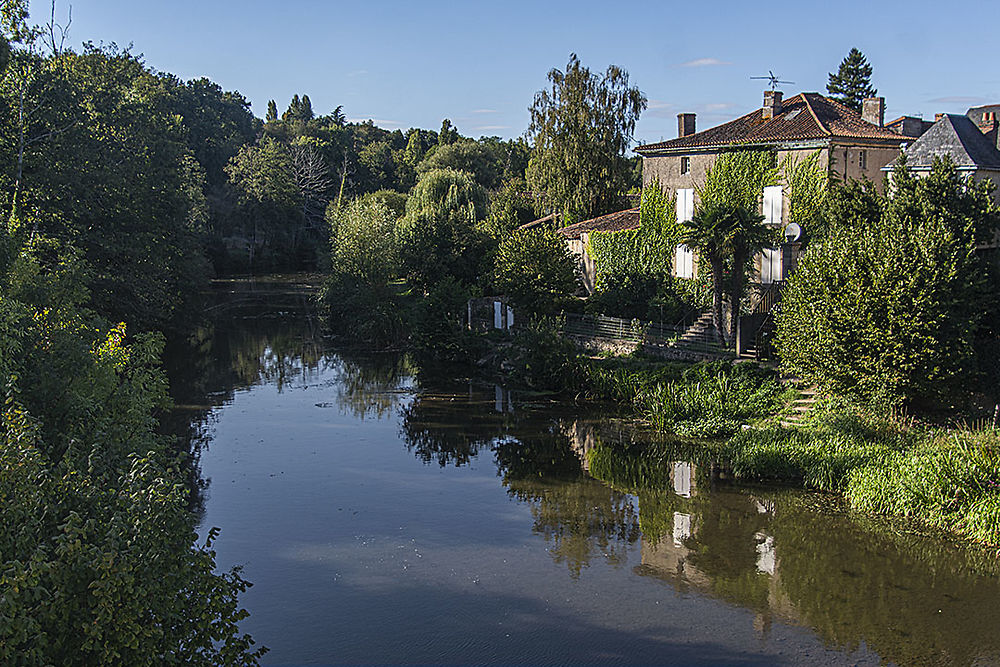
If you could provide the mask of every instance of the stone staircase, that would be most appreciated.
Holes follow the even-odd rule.
[[[783,383],[795,386],[800,394],[791,403],[788,410],[782,419],[781,426],[787,428],[793,428],[803,426],[806,419],[818,400],[818,389],[814,386],[805,386],[799,378],[782,378]]]
[[[684,331],[675,343],[676,347],[688,348],[701,347],[718,347],[718,335],[713,321],[713,317],[711,313],[705,313],[700,316],[688,327]]]

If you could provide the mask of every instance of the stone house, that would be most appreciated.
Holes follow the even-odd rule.
[[[639,207],[626,210],[615,212],[569,225],[556,230],[565,239],[569,249],[577,259],[578,267],[584,287],[588,295],[593,293],[596,287],[596,268],[594,260],[588,252],[589,235],[594,232],[605,232],[631,230],[639,228],[640,224]]]
[[[970,176],[976,182],[988,179],[995,185],[1000,186],[1000,104],[989,107],[980,107],[968,110],[967,115],[939,114],[935,123],[904,151],[907,166],[918,175],[929,172],[936,158],[949,158],[956,166],[960,174]],[[890,172],[899,161],[899,157],[884,167],[883,171]],[[994,201],[1000,206],[1000,187],[993,192]]]
[[[696,114],[684,113],[678,115],[678,138],[640,146],[634,150],[643,157],[643,183],[648,183],[656,178],[667,191],[677,196],[677,220],[689,220],[693,215],[697,187],[703,183],[707,172],[721,153],[741,149],[763,149],[775,151],[779,163],[787,157],[804,159],[818,152],[820,164],[836,179],[867,178],[881,185],[883,167],[897,158],[901,148],[915,140],[884,126],[885,101],[880,97],[865,100],[861,114],[832,99],[816,93],[802,93],[784,101],[782,91],[765,91],[763,107],[736,119],[702,131],[696,131]],[[793,269],[801,248],[799,241],[802,231],[808,236],[808,230],[798,230],[801,234],[789,233],[791,242],[776,250],[766,250],[755,260],[760,283],[783,281]],[[788,222],[789,201],[779,185],[762,192],[764,224],[783,229]],[[694,277],[694,259],[692,252],[683,246],[677,246],[674,273],[680,277]]]

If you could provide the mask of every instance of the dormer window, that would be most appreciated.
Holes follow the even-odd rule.
[[[690,157],[681,157],[680,166],[680,174],[686,174],[690,172]]]

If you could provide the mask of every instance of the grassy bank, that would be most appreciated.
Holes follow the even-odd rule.
[[[738,479],[769,480],[797,483],[809,488],[842,493],[855,511],[912,517],[990,545],[1000,545],[1000,431],[932,428],[894,421],[878,415],[843,408],[819,412],[806,426],[792,430],[776,427],[743,431],[726,443],[722,456]]]

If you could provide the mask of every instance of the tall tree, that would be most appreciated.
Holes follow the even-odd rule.
[[[872,67],[859,49],[853,47],[841,63],[837,73],[830,73],[827,91],[837,99],[849,107],[859,112],[861,111],[863,99],[875,96],[878,90],[871,85]]]
[[[531,122],[528,132],[534,146],[527,173],[529,185],[545,194],[548,203],[574,219],[581,219],[608,212],[622,205],[632,169],[625,155],[639,116],[648,104],[646,98],[638,88],[629,86],[628,72],[612,64],[601,77],[582,65],[576,54],[571,54],[565,73],[555,68],[548,73],[551,88],[537,92],[530,110]]]
[[[278,117],[276,103],[273,99],[268,102],[266,117],[265,116],[265,121],[269,123],[272,122],[277,121]]]

